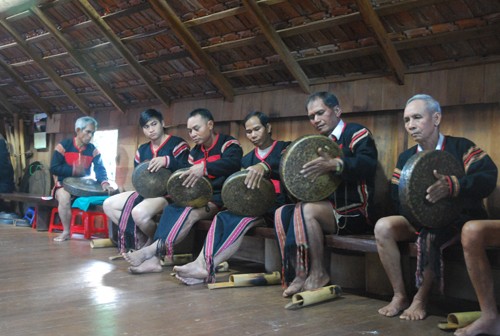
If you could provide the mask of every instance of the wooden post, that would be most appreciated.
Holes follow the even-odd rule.
[[[19,126],[19,149],[21,168],[21,172],[25,172],[24,171],[26,167],[25,144],[24,127],[24,120],[20,118],[18,122]]]

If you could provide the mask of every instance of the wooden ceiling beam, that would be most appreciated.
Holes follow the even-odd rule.
[[[500,56],[491,56],[487,57],[479,58],[475,57],[468,59],[458,60],[460,61],[449,60],[438,62],[434,64],[422,65],[413,66],[409,68],[407,72],[413,74],[417,73],[430,72],[451,69],[461,68],[479,65],[498,63],[500,63]]]
[[[439,45],[445,43],[450,43],[472,39],[482,38],[490,36],[495,36],[500,29],[500,23],[487,26],[454,31],[421,37],[398,41],[394,41],[394,47],[398,50],[405,50],[417,48],[423,48],[435,45]],[[297,60],[301,65],[310,65],[327,62],[333,62],[379,54],[380,50],[379,46],[369,46],[352,49],[339,51],[301,58]],[[267,64],[258,66],[226,71],[222,73],[227,77],[237,77],[282,69],[275,64]],[[311,84],[316,84],[316,79],[311,79]]]
[[[138,62],[135,57],[116,35],[111,28],[101,17],[98,13],[87,0],[78,0],[81,9],[94,23],[113,45],[128,63],[133,70],[141,79],[162,103],[168,106],[171,102],[165,96],[165,94],[159,85],[157,85],[151,74],[143,67]]]
[[[51,104],[39,97],[33,89],[19,76],[15,70],[0,57],[0,65],[4,70],[21,89],[25,91],[28,95],[35,103],[41,110],[43,112],[50,116],[51,114]]]
[[[230,70],[223,72],[224,75],[231,78],[232,77],[239,77],[251,75],[270,71],[281,70],[285,70],[286,68],[284,64],[282,63],[275,63],[271,64],[268,64],[256,66],[240,69],[234,70]]]
[[[189,30],[184,25],[169,4],[164,0],[154,1],[148,0],[155,11],[164,18],[178,38],[182,41],[190,53],[192,58],[204,69],[209,77],[218,88],[224,96],[224,97],[230,101],[234,100],[234,91],[230,83],[223,75],[208,55],[203,50]]]
[[[309,80],[304,72],[292,55],[283,41],[276,31],[271,26],[264,13],[255,0],[243,0],[244,5],[245,5],[264,35],[272,46],[297,82],[304,92],[310,93],[310,87]]]
[[[94,81],[97,86],[116,108],[124,113],[126,109],[118,96],[113,91],[110,85],[100,77],[98,73],[88,64],[82,56],[82,54],[77,52],[72,46],[65,36],[62,35],[46,15],[38,7],[34,6],[30,9],[34,14],[49,30],[53,36],[64,48],[75,61],[80,68]]]
[[[260,43],[267,41],[266,37],[262,35],[258,35],[256,36],[243,38],[239,39],[215,44],[202,47],[204,51],[212,53],[229,50],[234,48],[243,47]]]
[[[434,5],[445,2],[449,2],[451,0],[409,0],[405,1],[402,1],[385,6],[379,7],[375,9],[379,16],[384,16],[393,14],[399,12],[410,11],[416,8],[420,8]]]
[[[189,20],[183,22],[186,27],[188,28],[201,25],[215,21],[225,19],[225,18],[241,14],[244,14],[248,9],[244,7],[236,7],[229,9],[225,10],[208,15],[193,19]],[[268,5],[268,6],[284,2],[287,0],[261,0],[256,2],[260,5]]]
[[[371,4],[369,0],[355,0],[364,22],[374,33],[377,41],[382,50],[382,53],[391,71],[400,85],[404,84],[405,66],[401,58],[388,35],[380,19]]]
[[[327,18],[320,20],[307,23],[297,26],[277,30],[277,32],[281,38],[291,37],[302,34],[311,33],[319,30],[332,28],[332,27],[351,23],[362,19],[361,14],[358,12]],[[399,12],[413,9],[417,7],[422,7],[437,4],[448,0],[411,0],[406,2],[400,2],[393,4],[383,6],[375,9],[376,13],[380,16],[384,16],[394,14]],[[204,47],[207,52],[215,52],[251,45],[262,42],[262,36],[258,35],[256,36],[238,40],[230,41]]]
[[[33,49],[20,35],[11,25],[4,20],[0,18],[0,25],[12,36],[19,46],[27,55],[33,59],[36,63],[48,76],[61,91],[81,110],[81,112],[87,115],[90,115],[90,111],[88,106],[84,103],[68,85],[67,83],[62,80],[52,67],[48,65],[38,53],[40,52]]]
[[[395,41],[394,44],[397,50],[404,50],[430,46],[438,44],[447,43],[475,38],[481,38],[489,36],[494,36],[500,29],[500,23],[487,26],[454,31],[399,41]],[[380,48],[376,46],[369,46],[354,49],[337,51],[335,52],[301,58],[297,60],[301,65],[311,65],[326,62],[332,62],[378,54],[380,52]],[[256,74],[269,71],[282,70],[286,67],[281,63],[273,63],[240,69],[224,71],[222,72],[224,76],[230,78]],[[142,65],[149,65],[158,62],[171,60],[181,58],[180,53],[185,57],[187,52],[183,51],[172,55],[164,55],[154,59],[142,61],[138,62]],[[122,65],[109,67],[99,69],[100,72],[108,72],[114,69],[120,68],[128,66],[126,63]],[[81,76],[86,74],[82,72],[61,75],[62,78],[74,76]],[[30,60],[25,62],[12,64],[10,66],[21,66],[34,62]],[[47,78],[38,78],[31,80],[26,80],[25,83],[47,80]],[[311,79],[312,84],[316,83],[316,79]],[[63,53],[55,56],[67,55],[67,53]],[[50,57],[52,57],[47,55],[44,59]],[[177,80],[172,80],[173,84]],[[264,42],[265,38],[261,36]]]
[[[117,19],[125,16],[125,17],[140,11],[150,8],[150,5],[146,2],[142,3],[140,3],[136,5],[132,5],[132,6],[127,8],[118,10],[110,13],[109,14],[107,13],[102,16],[102,18],[106,20],[109,19]]]
[[[402,50],[425,47],[432,45],[450,43],[458,41],[465,41],[471,39],[476,39],[491,36],[496,36],[500,30],[500,23],[495,23],[487,26],[470,28],[469,29],[452,31],[415,38],[408,39],[394,42],[396,49]]]

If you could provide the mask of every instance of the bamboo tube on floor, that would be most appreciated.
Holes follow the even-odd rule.
[[[92,248],[101,248],[114,247],[116,246],[114,242],[110,239],[109,238],[105,238],[103,239],[92,239],[90,242],[91,249]]]
[[[208,284],[208,288],[211,289],[227,288],[236,287],[256,286],[269,285],[275,285],[281,283],[281,277],[279,272],[274,272],[270,274],[262,273],[240,274],[234,274],[229,277],[229,281],[227,282]]]
[[[472,323],[481,317],[481,311],[472,311],[470,312],[465,312],[451,313],[447,315],[447,321],[438,324],[438,327],[443,330],[455,329],[462,328]]]
[[[287,309],[295,309],[322,302],[341,296],[342,290],[339,286],[335,285],[331,285],[314,290],[301,292],[293,295],[292,298],[292,302],[288,303],[285,307]]]

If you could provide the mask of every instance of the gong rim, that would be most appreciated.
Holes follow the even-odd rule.
[[[182,185],[183,180],[179,178],[181,174],[190,169],[188,168],[183,168],[173,172],[167,183],[167,187],[170,196],[176,205],[184,207],[189,207],[198,208],[206,206],[211,199],[213,194],[212,186],[209,180],[205,177],[200,178],[197,182],[194,187],[188,188]]]
[[[74,196],[80,197],[89,196],[101,196],[108,195],[108,191],[102,189],[102,185],[95,180],[88,177],[66,177],[63,181],[63,188],[70,194]]]
[[[160,197],[164,196],[168,194],[168,181],[172,173],[169,169],[164,168],[160,168],[157,172],[152,173],[147,169],[149,165],[149,161],[144,161],[138,165],[134,170],[132,177],[132,183],[135,189],[139,194],[145,198],[151,198]]]
[[[276,199],[276,195],[273,183],[266,179],[261,180],[259,188],[253,189],[247,188],[244,182],[249,170],[244,170],[234,173],[228,177],[224,183],[221,195],[224,206],[231,212],[237,215],[244,216],[249,216],[256,217],[264,215],[274,204]]]
[[[325,174],[318,177],[313,181],[312,178],[306,178],[300,172],[304,164],[318,157],[317,149],[327,147],[327,153],[334,157],[339,157],[343,154],[338,144],[327,137],[322,135],[306,135],[297,139],[290,144],[281,159],[280,163],[279,172],[285,189],[294,197],[299,200],[312,202],[326,199],[335,191],[342,181],[340,176],[332,174]]]
[[[417,230],[423,227],[438,228],[444,227],[449,225],[458,217],[462,207],[460,201],[456,198],[447,197],[435,203],[428,202],[425,198],[427,194],[427,188],[433,184],[436,180],[433,174],[434,169],[440,174],[461,177],[465,174],[463,167],[457,159],[447,152],[438,150],[422,151],[413,155],[406,163],[403,168],[400,175],[398,190],[402,213]]]

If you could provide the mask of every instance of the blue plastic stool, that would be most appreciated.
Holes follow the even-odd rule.
[[[34,208],[29,206],[23,218],[24,219],[28,220],[30,224],[33,228],[36,228],[36,212]]]

